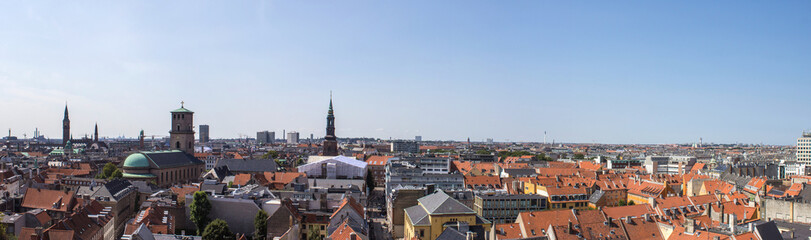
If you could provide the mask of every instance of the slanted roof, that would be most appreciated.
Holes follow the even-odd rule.
[[[784,240],[774,221],[770,221],[765,223],[759,224],[755,226],[755,232],[761,239],[778,240]]]
[[[254,160],[250,159],[219,159],[215,164],[215,169],[220,167],[227,166],[227,169],[225,169],[228,173],[233,172],[276,172],[278,168],[278,164],[274,160],[264,159],[258,159]],[[227,173],[222,175],[218,172],[218,177],[222,178],[223,177],[228,175]]]
[[[193,165],[201,165],[205,163],[203,162],[193,156],[181,151],[177,150],[172,150],[170,151],[142,152],[145,155],[159,168],[170,168],[182,166]]]
[[[418,201],[422,206],[430,215],[441,214],[463,214],[470,213],[475,214],[475,211],[469,208],[460,202],[452,198],[443,191],[440,190],[434,193],[418,199]]]
[[[422,207],[418,205],[404,209],[406,215],[414,226],[426,226],[430,225],[430,222],[428,218],[428,214],[423,207]]]

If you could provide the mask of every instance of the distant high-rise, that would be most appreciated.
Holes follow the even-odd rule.
[[[265,131],[261,131],[256,133],[256,141],[260,144],[273,143],[275,140],[275,132]]]
[[[194,135],[195,133],[193,129],[193,116],[194,112],[189,110],[184,107],[183,102],[181,102],[181,108],[171,111],[172,117],[172,127],[170,131],[170,148],[174,150],[180,150],[190,154],[194,154]]]
[[[487,144],[493,144],[493,138],[487,138]]]
[[[290,144],[297,144],[299,141],[299,133],[294,131],[290,131],[292,132],[287,132],[287,143]]]
[[[64,146],[69,141],[71,136],[70,133],[70,122],[69,117],[67,104],[66,104],[64,113],[63,124],[63,139],[62,137],[63,142],[62,145]]]
[[[200,125],[199,128],[199,141],[200,143],[204,143],[209,142],[210,138],[209,137],[209,125]]]
[[[335,135],[335,127],[333,107],[332,101],[332,97],[330,94],[330,101],[327,119],[326,135],[323,144],[323,156],[337,156],[338,154],[337,138]]]
[[[807,165],[811,165],[811,132],[803,132],[802,137],[797,139],[796,158],[799,163]]]
[[[415,141],[419,142],[422,141],[422,136],[415,136]]]

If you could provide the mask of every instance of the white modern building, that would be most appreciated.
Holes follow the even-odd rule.
[[[811,165],[811,132],[803,132],[802,137],[798,138],[797,140],[796,157],[798,162],[805,165]]]
[[[299,133],[294,131],[292,132],[288,132],[287,135],[287,143],[290,144],[298,144],[299,142]]]
[[[321,161],[313,162],[297,167],[299,172],[307,173],[308,178],[344,179],[363,179],[367,171],[367,163],[353,158],[342,156],[335,156]]]
[[[644,166],[648,173],[657,174],[683,174],[690,171],[691,167],[696,163],[696,158],[691,156],[649,156],[645,159]]]

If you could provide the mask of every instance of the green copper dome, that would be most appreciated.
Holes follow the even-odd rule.
[[[133,153],[126,158],[124,162],[124,167],[133,168],[146,168],[150,166],[149,160],[148,159],[144,154],[140,153]]]

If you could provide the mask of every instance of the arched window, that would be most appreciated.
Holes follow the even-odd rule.
[[[179,141],[177,142],[176,143],[176,147],[178,150],[181,146]]]

